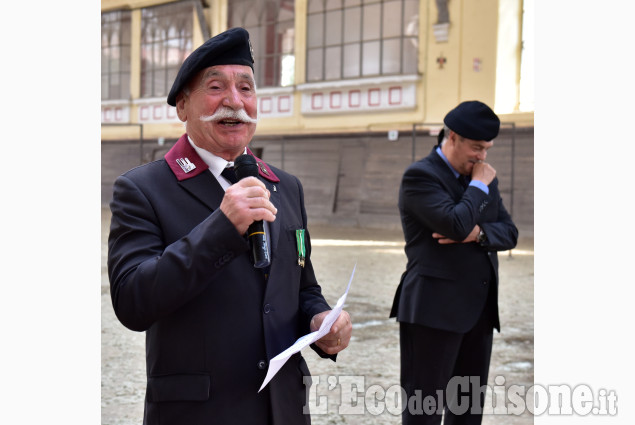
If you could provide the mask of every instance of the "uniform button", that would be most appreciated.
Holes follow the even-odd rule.
[[[269,314],[270,313],[272,309],[270,304],[265,304],[263,310],[265,314]]]
[[[487,281],[483,281],[483,283],[485,286],[488,282]]]
[[[262,360],[260,360],[257,365],[258,369],[263,370],[265,369],[267,365],[266,361]]]

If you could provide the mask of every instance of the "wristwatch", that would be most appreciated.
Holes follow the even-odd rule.
[[[482,244],[487,240],[487,237],[482,228],[481,228],[478,235],[477,234],[476,241],[477,243]]]

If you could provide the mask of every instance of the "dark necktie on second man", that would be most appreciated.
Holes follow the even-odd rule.
[[[459,175],[458,179],[460,184],[461,184],[464,189],[468,189],[466,188],[468,187],[470,182],[470,178],[469,176]]]

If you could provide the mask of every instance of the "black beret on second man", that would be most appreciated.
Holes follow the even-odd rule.
[[[446,115],[444,119],[444,123],[448,128],[464,138],[480,141],[490,141],[495,138],[498,134],[500,126],[500,120],[493,110],[483,103],[479,101],[467,101],[460,104]]]
[[[211,66],[220,65],[242,65],[249,66],[253,69],[254,60],[252,47],[249,38],[249,33],[243,28],[238,27],[232,28],[209,39],[190,54],[185,60],[181,66],[169,94],[167,98],[167,103],[172,106],[176,106],[176,97],[189,81],[193,77],[201,70]]]

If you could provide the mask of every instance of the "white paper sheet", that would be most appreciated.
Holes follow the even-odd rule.
[[[349,282],[343,295],[338,300],[336,304],[323,321],[318,330],[301,337],[292,345],[280,353],[270,360],[267,374],[258,392],[260,392],[270,381],[291,356],[318,340],[328,333],[341,312],[351,285],[355,271],[356,266],[355,264]]]

